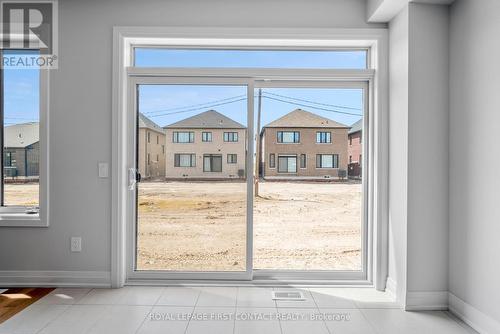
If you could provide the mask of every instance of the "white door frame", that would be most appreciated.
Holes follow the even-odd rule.
[[[127,77],[132,73],[150,76],[180,73],[187,69],[160,69],[129,68],[132,64],[133,46],[146,45],[172,47],[212,47],[266,49],[264,48],[329,50],[343,48],[367,48],[369,52],[370,66],[368,70],[293,70],[295,78],[302,72],[304,79],[315,80],[353,80],[357,75],[359,80],[369,80],[371,93],[369,99],[371,118],[369,126],[371,139],[370,162],[368,177],[373,186],[368,195],[370,222],[368,240],[368,248],[371,252],[367,260],[369,268],[373,268],[373,273],[368,272],[367,282],[384,291],[387,277],[388,249],[387,231],[388,226],[387,188],[388,182],[388,124],[387,31],[383,29],[255,29],[197,28],[148,27],[115,27],[113,45],[114,54],[113,79],[113,125],[112,190],[111,283],[114,288],[124,286],[127,275],[127,252],[126,231],[128,218],[127,205],[128,197],[130,193],[127,189],[127,155],[130,138],[135,136],[127,131],[127,124],[130,114],[127,107],[129,92]],[[280,80],[287,79],[286,70],[279,74],[279,69],[245,69],[253,73],[247,77],[256,78]],[[218,74],[224,77],[241,77],[242,72],[231,74],[232,69],[217,70]],[[211,76],[213,69],[198,69],[192,76]],[[341,279],[332,283],[346,283]]]

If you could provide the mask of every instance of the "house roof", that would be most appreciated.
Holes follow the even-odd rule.
[[[25,123],[6,126],[4,130],[4,146],[10,148],[24,148],[33,144],[37,143],[39,140],[39,122],[28,122],[30,123]]]
[[[360,119],[360,120],[351,125],[351,128],[348,133],[351,134],[362,131],[363,119]]]
[[[349,128],[349,126],[340,123],[332,120],[301,109],[296,109],[263,127],[265,128],[274,127],[305,128]]]
[[[150,119],[143,114],[141,113],[139,113],[139,128],[145,128],[162,133],[164,133],[164,129],[158,125]]]
[[[175,123],[168,125],[163,128],[186,128],[197,129],[201,128],[226,129],[243,129],[246,127],[241,124],[214,110],[208,110],[208,111],[198,114]]]

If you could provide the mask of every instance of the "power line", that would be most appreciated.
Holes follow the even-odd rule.
[[[269,99],[281,102],[290,104],[304,107],[314,109],[331,112],[336,113],[349,115],[354,116],[364,116],[361,114],[359,114],[347,112],[331,109],[330,109],[319,107],[293,102],[283,100],[268,96],[263,96],[263,98]]]
[[[153,111],[145,112],[142,114],[147,115],[158,113],[167,112],[186,109],[189,108],[199,107],[212,104],[226,101],[236,99],[243,97],[246,97],[246,93],[242,95],[234,96],[235,97],[230,97],[218,100],[216,100],[209,102],[191,105],[184,106],[182,107],[178,107],[166,109],[162,109]]]
[[[320,105],[327,106],[344,109],[355,110],[361,111],[361,109],[359,108],[344,106],[340,105],[336,105],[324,103],[317,102],[309,100],[291,97],[274,93],[266,92],[268,91],[263,91],[264,94],[266,94],[284,98],[292,100],[294,100],[309,103]]]
[[[224,105],[233,103],[241,101],[247,100],[246,96],[245,98],[241,98],[237,100],[220,103],[202,107],[185,110],[155,115],[149,116],[151,118],[159,117],[164,116],[183,113],[189,112],[206,109]]]

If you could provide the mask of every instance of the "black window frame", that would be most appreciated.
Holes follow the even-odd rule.
[[[277,131],[277,143],[284,144],[295,144],[300,143],[300,131]],[[293,138],[294,138],[293,142],[283,142],[283,134],[286,133],[293,133]]]
[[[237,154],[233,153],[228,153],[227,156],[227,164],[237,164]]]
[[[276,158],[275,153],[270,153],[269,156],[269,168],[274,168],[272,169],[276,168]]]
[[[297,159],[297,155],[278,155],[278,164],[277,171],[278,173],[289,174],[295,174],[298,172]],[[280,159],[295,159],[295,171],[289,171],[288,166],[288,160],[287,163],[287,170],[285,171],[281,170],[280,167],[280,162],[279,164]]]
[[[194,131],[174,131],[172,135],[172,142],[175,143],[193,143],[195,142],[194,135]],[[189,135],[189,141],[185,142],[184,141],[180,142],[179,139],[179,134],[182,133],[188,133]]]
[[[328,144],[332,143],[332,139],[331,131],[317,131],[316,134],[316,143],[324,144]]]
[[[238,136],[238,132],[224,132],[223,135],[223,141],[226,142],[238,142],[239,140]]]
[[[196,167],[196,154],[192,153],[174,153],[174,168],[178,168],[176,167],[183,168],[189,168]],[[190,165],[188,166],[181,166],[180,163],[180,156],[182,155],[189,155],[190,157]]]
[[[222,154],[204,154],[203,157],[203,172],[212,173],[222,173],[223,168],[222,167]],[[220,158],[220,170],[213,170],[214,162],[213,164],[214,158]],[[210,159],[210,170],[206,170],[205,165],[205,159],[208,158]]]
[[[329,169],[338,169],[339,167],[339,158],[340,160],[339,154],[317,154],[316,157],[316,168]],[[323,165],[322,156],[332,156],[332,167],[324,167]]]
[[[305,154],[300,154],[300,168],[302,169],[306,169],[307,167],[307,155]]]
[[[213,140],[213,136],[211,131],[203,131],[202,134],[202,142],[212,142]],[[206,139],[205,137],[206,135]]]

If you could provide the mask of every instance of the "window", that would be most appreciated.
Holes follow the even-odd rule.
[[[362,142],[362,136],[360,133],[359,140],[360,145]]]
[[[238,133],[236,132],[224,132],[224,142],[238,142]]]
[[[236,164],[237,162],[237,154],[227,154],[227,163],[230,164]]]
[[[296,173],[297,171],[297,157],[295,156],[279,156],[278,159],[278,173]]]
[[[216,155],[211,154],[207,155],[204,155],[204,159],[203,170],[205,172],[222,172],[222,155]]]
[[[156,158],[156,162],[159,162],[160,161],[159,156],[157,153]]]
[[[194,154],[174,154],[174,167],[195,167],[196,165],[196,155]]]
[[[275,154],[273,153],[272,152],[269,156],[269,168],[275,168]]]
[[[349,158],[349,162],[351,165],[352,161],[352,155],[350,155]]]
[[[278,131],[277,134],[277,142],[280,143],[299,143],[300,141],[300,132],[298,131]]]
[[[319,143],[331,143],[331,132],[317,132],[316,137],[316,142]]]
[[[162,145],[162,154],[165,154],[165,147],[166,146]]]
[[[150,153],[147,153],[147,163],[149,166],[151,161],[150,160]]]
[[[147,142],[150,143],[150,132],[147,132]]]
[[[1,172],[0,206],[33,207],[38,207],[40,202],[40,188],[39,184],[40,174],[40,155],[41,145],[40,116],[41,112],[40,97],[41,90],[40,79],[41,72],[39,68],[32,67],[28,68],[12,68],[6,67],[0,70],[0,118],[0,136],[2,152],[0,156],[3,160]],[[24,58],[39,55],[39,50],[0,50],[0,56]]]
[[[156,137],[157,141],[156,141],[158,145],[159,143],[159,136],[158,135]]]
[[[193,143],[194,141],[194,132],[179,132],[175,131],[177,132],[173,132],[173,142],[176,143]]]
[[[352,136],[349,136],[349,145],[353,146],[352,145]]]
[[[306,154],[301,154],[300,157],[300,168],[301,168],[305,169],[306,167]]]
[[[359,158],[359,159],[358,163],[361,164],[362,162],[362,156],[360,153]]]
[[[202,142],[212,142],[212,132],[202,132]]]
[[[296,51],[298,50],[243,50],[221,49],[192,49],[152,48],[136,47],[134,56],[135,66],[140,67],[221,67],[225,68],[232,67],[263,68],[309,68],[330,69],[334,68],[367,69],[367,50]]]
[[[338,154],[318,154],[316,157],[316,167],[319,168],[338,168]]]

